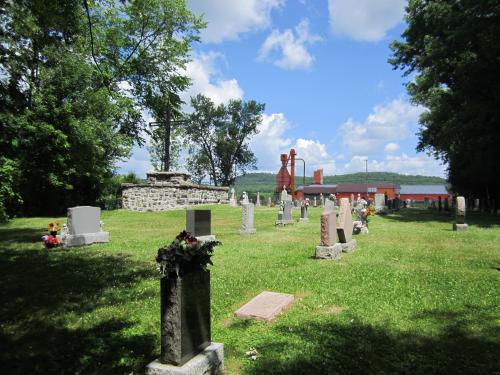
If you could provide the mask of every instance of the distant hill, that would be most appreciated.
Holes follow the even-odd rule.
[[[397,173],[383,172],[370,172],[366,173],[362,172],[358,173],[330,176],[324,176],[324,184],[351,183],[394,183],[402,185],[446,185],[447,181],[443,178],[431,176],[411,175],[402,175]],[[237,177],[235,185],[236,191],[240,193],[243,191],[250,193],[262,192],[260,193],[273,193],[275,188],[275,181],[276,175],[269,173],[251,173]],[[303,185],[303,177],[301,176],[295,179],[296,186]],[[306,176],[305,181],[306,184],[311,184],[312,178]]]

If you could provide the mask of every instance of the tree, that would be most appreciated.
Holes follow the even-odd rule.
[[[402,35],[403,40],[392,42],[393,57],[389,60],[394,67],[404,71],[404,75],[414,77],[406,84],[413,103],[422,105],[429,109],[420,116],[421,127],[417,149],[421,151],[426,150],[448,163],[449,180],[457,192],[484,198],[498,197],[500,186],[498,176],[500,172],[500,147],[500,73],[500,45],[497,40],[500,33],[500,2],[496,0],[410,0],[406,12],[407,28]]]
[[[216,186],[221,185],[226,186],[233,185],[236,177],[236,168],[243,172],[249,168],[255,168],[256,159],[247,142],[250,137],[258,133],[257,127],[261,122],[265,105],[252,100],[247,102],[239,100],[231,100],[227,105],[221,104],[217,106],[208,98],[200,94],[190,99],[194,111],[189,116],[185,127],[186,135],[191,143],[188,167],[199,181],[207,175]]]
[[[90,7],[87,0],[85,0],[90,32],[93,28],[93,52],[95,63],[103,73],[106,81],[110,84],[114,82],[127,83],[131,95],[138,100],[143,109],[149,111],[161,126],[151,132],[156,143],[164,143],[161,148],[163,170],[171,170],[171,149],[172,121],[179,116],[182,102],[178,94],[188,88],[190,81],[183,71],[189,59],[190,44],[199,40],[199,30],[205,27],[205,23],[188,9],[185,0],[147,0],[125,1],[103,0]]]
[[[68,205],[82,204],[94,204],[101,191],[103,183],[112,176],[115,161],[128,155],[141,117],[131,99],[121,94],[112,86],[105,86],[95,68],[89,63],[90,49],[86,35],[83,8],[80,1],[55,0],[47,3],[34,0],[20,2],[4,2],[0,12],[0,69],[0,89],[2,93],[0,113],[0,153],[3,157],[4,171],[13,171],[9,166],[15,166],[17,173],[9,173],[9,184],[24,206],[10,207],[8,213],[35,214],[62,213]]]

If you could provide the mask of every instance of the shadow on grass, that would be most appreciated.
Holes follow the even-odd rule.
[[[450,212],[416,208],[411,208],[409,209],[402,209],[380,217],[385,220],[389,220],[403,222],[446,222],[450,223],[450,229],[451,231],[451,226],[454,221],[454,217]],[[469,225],[471,225],[483,228],[490,228],[496,226],[500,226],[500,215],[474,212],[467,212],[466,221]]]
[[[0,227],[0,247],[2,243],[25,242],[41,242],[41,236],[47,233],[44,228],[12,228]]]
[[[9,374],[46,373],[62,374],[93,373],[119,374],[143,371],[146,362],[154,357],[156,337],[149,335],[131,336],[129,332],[134,323],[128,320],[124,310],[116,318],[97,318],[93,321],[95,315],[86,315],[89,320],[78,328],[72,329],[67,325],[74,324],[79,317],[96,309],[120,305],[136,299],[133,285],[142,280],[155,277],[154,269],[148,264],[131,260],[126,256],[101,254],[90,247],[74,249],[37,250],[27,249],[34,238],[39,239],[40,233],[38,229],[2,229],[0,240],[0,360],[2,370]],[[148,297],[142,294],[141,298]]]
[[[306,374],[401,374],[488,374],[497,373],[500,363],[498,355],[500,351],[499,330],[495,325],[495,319],[493,315],[488,322],[475,318],[472,322],[461,313],[437,311],[428,311],[414,319],[423,319],[440,327],[439,333],[434,336],[426,336],[417,332],[413,334],[391,331],[385,328],[364,325],[355,319],[351,324],[307,322],[299,326],[278,328],[277,339],[260,345],[257,349],[261,354],[257,361],[250,362],[245,374],[301,375]],[[491,326],[491,330],[482,336],[469,334],[469,324],[478,323]]]

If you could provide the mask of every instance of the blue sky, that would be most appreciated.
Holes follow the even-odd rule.
[[[182,97],[187,103],[190,96],[202,93],[219,103],[234,98],[264,102],[266,107],[259,134],[250,141],[251,147],[258,159],[258,170],[276,172],[280,167],[279,154],[295,147],[299,157],[306,160],[308,176],[314,169],[323,168],[326,175],[364,171],[367,158],[369,171],[387,171],[411,174],[445,176],[445,167],[431,157],[416,151],[419,114],[424,110],[409,103],[400,71],[394,71],[387,61],[390,56],[389,42],[399,38],[405,26],[403,18],[406,0],[189,0],[189,7],[197,14],[203,13],[209,26],[202,33],[202,43],[195,44],[186,71],[194,83]],[[119,164],[119,173],[135,172],[142,177],[152,168],[146,148],[135,147],[130,159]]]

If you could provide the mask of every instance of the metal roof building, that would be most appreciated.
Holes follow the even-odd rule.
[[[447,190],[445,185],[401,185],[400,192],[401,195],[447,195],[449,194]]]

